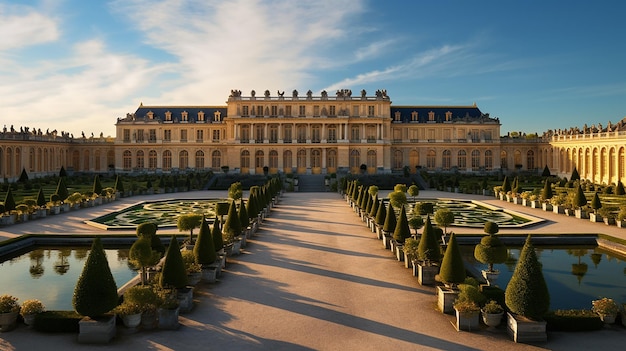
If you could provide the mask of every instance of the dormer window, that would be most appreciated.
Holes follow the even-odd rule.
[[[152,120],[154,117],[154,113],[151,111],[150,110],[147,114],[148,119]]]
[[[445,120],[447,121],[451,121],[452,117],[452,113],[451,111],[447,111],[445,114]]]
[[[431,110],[428,114],[428,120],[430,121],[434,121],[435,119],[434,120],[435,116],[435,113],[432,111]]]
[[[394,120],[396,121],[400,121],[401,116],[401,112],[400,111],[396,111],[394,115]]]
[[[181,111],[181,121],[186,122],[188,121],[188,113],[187,111],[183,111],[182,113]]]
[[[411,114],[411,120],[414,121],[418,121],[418,113],[417,111],[413,111]]]
[[[204,121],[205,119],[205,113],[203,111],[199,111],[197,114],[197,120],[200,121]]]
[[[167,121],[171,121],[172,119],[172,112],[170,111],[166,111],[165,114],[165,120]]]
[[[222,121],[221,112],[219,111],[215,111],[214,114],[214,121],[216,122],[220,122]]]

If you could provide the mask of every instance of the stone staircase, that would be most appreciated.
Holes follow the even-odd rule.
[[[298,185],[298,192],[325,192],[326,188],[324,182],[324,174],[299,174],[298,177],[299,184]]]

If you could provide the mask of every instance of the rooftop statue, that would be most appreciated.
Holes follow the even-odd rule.
[[[293,98],[294,97],[298,97],[298,91],[294,89],[292,93]]]

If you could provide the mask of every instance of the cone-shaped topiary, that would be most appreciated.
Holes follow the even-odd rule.
[[[73,300],[73,305],[76,312],[83,316],[96,317],[103,315],[117,306],[118,302],[117,286],[111,272],[100,238],[95,238],[85,264],[74,291]]]
[[[505,176],[502,187],[502,191],[505,193],[509,193],[507,192],[511,191],[511,186],[510,182],[508,178],[508,176]]]
[[[182,289],[186,287],[188,281],[185,266],[178,242],[174,236],[172,236],[167,251],[164,262],[163,261],[162,273],[159,280],[159,285],[164,288],[171,288]]]
[[[12,193],[12,189],[9,185],[7,192],[5,196],[4,205],[4,211],[7,212],[11,213],[10,212],[15,210],[16,209],[16,205],[14,197]]]
[[[124,185],[120,175],[117,175],[116,180],[114,186],[115,191],[119,192],[122,194],[124,194],[125,190],[124,189]]]
[[[63,202],[68,198],[69,194],[65,180],[65,177],[61,177],[57,185],[56,192],[55,192],[59,197],[59,201]]]
[[[521,252],[517,265],[505,291],[505,301],[506,305],[512,312],[531,319],[540,319],[548,311],[550,304],[550,298],[548,289],[542,272],[542,268],[531,242],[531,236],[529,235]]]
[[[386,219],[386,215],[387,211],[385,206],[384,203],[384,199],[380,199],[380,202],[377,211],[375,219],[375,223],[380,226],[383,225]]]
[[[209,228],[207,222],[203,218],[197,238],[193,251],[195,257],[196,263],[204,265],[212,264],[217,259],[216,252]]]
[[[239,218],[236,207],[235,201],[231,201],[229,209],[227,218],[222,229],[223,233],[227,234],[229,236],[235,237],[240,235],[242,231],[241,222],[240,224]]]
[[[421,236],[420,241],[418,248],[418,258],[423,261],[427,263],[432,262],[439,262],[441,258],[441,250],[439,244],[439,240],[436,235],[437,235],[433,227],[429,216],[427,216],[423,231]]]
[[[550,200],[553,196],[553,194],[551,184],[547,178],[544,183],[544,187],[542,191],[541,196],[544,201]]]
[[[572,172],[572,174],[570,178],[571,181],[575,181],[580,180],[580,176],[577,170],[576,166],[574,166]]]
[[[544,177],[550,177],[551,175],[550,170],[548,166],[549,165],[545,165],[545,166],[542,172],[541,176]]]
[[[59,177],[66,177],[67,175],[67,173],[64,167],[65,166],[62,166],[59,172]]]
[[[19,177],[18,180],[19,183],[24,183],[28,181],[29,179],[28,175],[25,169],[26,168],[23,168]]]
[[[577,188],[573,203],[574,206],[580,208],[586,205],[587,204],[587,200],[580,184]]]
[[[497,223],[489,221],[484,224],[484,231],[489,235],[482,238],[480,243],[475,246],[474,257],[480,262],[484,264],[488,264],[488,271],[493,272],[493,265],[497,263],[504,263],[508,257],[508,253],[506,247],[496,235],[499,229]]]
[[[383,227],[383,231],[390,233],[394,233],[397,222],[396,214],[391,203],[387,206],[387,211]]]
[[[94,194],[100,195],[102,193],[103,189],[100,179],[99,175],[96,174],[94,178],[94,182],[92,190]]]
[[[597,210],[601,208],[603,206],[599,197],[598,193],[596,192],[594,195],[594,197],[591,202],[591,207],[594,211],[594,213],[597,213]]]
[[[212,228],[211,229],[211,234],[214,245],[215,250],[216,252],[221,250],[224,246],[222,232],[220,224],[219,219],[216,218]]]
[[[254,194],[250,193],[249,196],[248,200],[246,204],[246,210],[248,214],[249,218],[252,222],[257,220],[258,211],[256,207],[256,201],[254,198]]]
[[[456,235],[452,233],[446,250],[442,261],[439,276],[442,282],[454,286],[457,284],[463,283],[466,277],[466,272],[459,246],[457,245]]]
[[[379,199],[378,201],[377,195],[373,195],[372,201],[372,205],[370,210],[369,215],[371,218],[375,218],[377,214],[379,206]]]
[[[405,206],[402,206],[400,214],[393,234],[393,238],[396,242],[400,243],[404,243],[405,239],[411,237],[410,230],[406,213]]]
[[[367,198],[367,200],[365,208],[365,214],[368,215],[369,215],[370,212],[372,207],[373,201],[373,196],[368,192],[366,196]]]
[[[240,199],[239,213],[238,213],[241,226],[242,230],[243,230],[247,229],[250,224],[250,220],[247,211],[243,198]]]
[[[46,204],[47,203],[42,186],[40,188],[37,195],[37,205],[41,207],[44,207]]]

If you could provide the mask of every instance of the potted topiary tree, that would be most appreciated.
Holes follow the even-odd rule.
[[[431,223],[429,215],[427,216],[423,231],[420,240],[418,248],[418,263],[417,267],[418,273],[418,282],[422,285],[432,285],[435,281],[435,275],[439,273],[439,263],[441,256],[441,250],[439,244],[439,240]]]
[[[227,217],[222,229],[223,234],[227,237],[232,238],[233,246],[232,254],[239,254],[242,247],[245,247],[245,237],[241,237],[242,229],[241,224],[239,220],[239,216],[237,211],[235,202],[231,201],[229,208]]]
[[[529,235],[526,240],[513,274],[505,291],[505,302],[510,312],[507,315],[508,332],[512,337],[515,342],[524,342],[547,341],[546,326],[546,322],[542,318],[544,314],[548,311],[550,304],[550,298],[548,289],[542,272],[542,268],[539,262]]]
[[[197,263],[202,265],[202,279],[210,283],[215,283],[217,273],[216,268],[212,266],[217,257],[216,252],[207,222],[203,218],[200,228],[196,243],[193,250],[194,255]]]
[[[187,274],[185,266],[178,242],[174,236],[172,236],[165,257],[162,268],[162,272],[159,281],[160,288],[176,290],[176,294],[179,302],[179,311],[184,313],[190,311],[193,306],[193,288],[188,285]]]
[[[445,238],[447,234],[447,226],[450,226],[454,221],[454,214],[450,209],[446,208],[441,208],[436,211],[434,215],[434,219],[438,226],[443,227],[444,231],[442,239],[442,240],[445,245]]]
[[[573,202],[573,206],[577,209],[575,209],[575,214],[576,218],[587,218],[587,215],[582,208],[583,206],[587,205],[587,200],[581,185],[578,185],[574,198]]]
[[[413,184],[408,189],[408,194],[412,197],[412,201],[415,202],[415,198],[419,195],[419,188],[417,185]]]
[[[598,210],[602,208],[602,203],[599,197],[598,192],[595,192],[592,200],[590,204],[591,208],[593,209],[593,213],[589,213],[589,218],[591,222],[602,222],[603,220],[603,216],[598,213]]]
[[[474,257],[480,262],[484,264],[488,264],[488,269],[481,271],[483,276],[486,280],[488,285],[493,285],[497,279],[500,271],[494,269],[494,264],[499,263],[504,263],[507,258],[507,251],[506,247],[496,235],[499,230],[498,223],[487,221],[484,226],[484,232],[488,234],[488,235],[482,238],[480,243],[475,246],[474,253]]]
[[[390,202],[386,210],[386,214],[384,224],[382,229],[383,233],[383,246],[387,249],[391,249],[391,239],[397,223],[396,215],[392,205]]]
[[[453,309],[453,303],[458,294],[457,284],[464,283],[466,276],[465,268],[459,247],[454,233],[452,233],[442,261],[440,270],[438,276],[438,280],[445,284],[445,287],[437,286],[438,296],[438,303],[440,310],[444,313],[451,313]]]
[[[617,226],[621,228],[626,228],[626,205],[622,205],[618,214],[617,213],[616,222]]]
[[[379,201],[377,195],[373,195],[372,198],[372,204],[369,215],[370,220],[369,221],[369,227],[372,232],[373,233],[377,233],[377,228],[376,217],[378,212],[379,206]]]
[[[203,219],[203,215],[195,213],[190,213],[186,214],[182,214],[178,217],[177,222],[177,227],[180,232],[185,231],[190,231],[189,238],[187,244],[189,248],[193,247],[193,229],[200,227],[201,221]]]
[[[553,192],[552,189],[551,184],[547,178],[544,183],[544,188],[543,188],[541,193],[542,205],[542,209],[545,211],[552,211],[552,205],[550,202],[553,196]]]
[[[20,308],[20,314],[22,315],[25,324],[32,328],[34,325],[35,319],[38,314],[45,311],[45,306],[40,300],[36,299],[30,299],[24,301]]]
[[[246,240],[250,238],[252,234],[251,231],[249,215],[248,215],[245,203],[244,202],[243,198],[241,198],[238,213],[240,224],[242,229],[242,233],[246,236]]]
[[[100,238],[95,238],[81,274],[75,288],[73,298],[73,304],[76,312],[84,317],[79,323],[79,331],[78,342],[83,343],[108,343],[115,335],[115,315],[108,313],[118,305],[117,287],[111,272]]]
[[[383,228],[386,218],[387,210],[385,205],[384,203],[384,199],[380,199],[380,203],[379,204],[374,222],[375,222],[376,228],[377,238],[382,240],[384,235]]]
[[[469,331],[478,329],[479,327],[480,304],[483,303],[484,298],[476,286],[468,284],[461,284],[458,286],[459,292],[457,297],[453,304],[453,307],[455,311],[456,319],[456,331],[465,330]]]
[[[404,261],[404,255],[403,246],[406,239],[411,237],[411,235],[406,213],[405,206],[402,206],[398,220],[394,231],[393,238],[395,249],[395,253],[398,261]]]
[[[417,215],[412,217],[408,220],[409,227],[415,231],[415,235],[413,236],[417,237],[418,235],[418,229],[422,228],[424,224],[424,221],[421,216]]]
[[[404,256],[405,268],[413,268],[413,275],[417,278],[417,269],[415,268],[416,262],[418,256],[418,252],[419,240],[412,238],[407,238],[404,243],[403,248]]]
[[[491,300],[483,306],[481,310],[484,324],[489,327],[493,328],[497,327],[501,323],[503,315],[504,315],[504,311],[503,307],[494,300]]]

